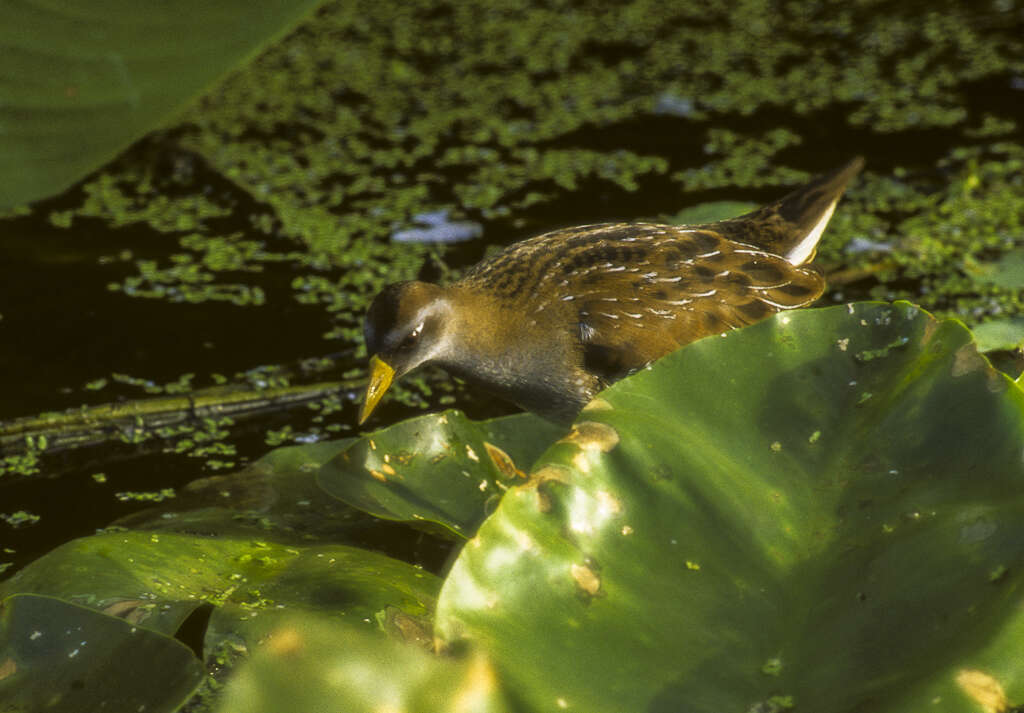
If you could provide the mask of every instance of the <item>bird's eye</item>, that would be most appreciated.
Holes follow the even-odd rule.
[[[423,328],[424,324],[420,323],[417,327],[408,334],[399,345],[399,349],[410,349],[417,343]]]

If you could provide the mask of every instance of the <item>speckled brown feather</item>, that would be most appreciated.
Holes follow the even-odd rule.
[[[695,339],[753,323],[777,311],[804,306],[816,300],[824,290],[824,279],[814,269],[790,265],[785,259],[750,246],[731,241],[709,228],[692,228],[638,223],[594,225],[553,232],[523,242],[471,271],[458,285],[492,294],[521,313],[528,322],[557,324],[578,334],[588,368],[608,383]]]
[[[861,169],[862,161],[858,158],[838,170],[818,178],[776,202],[744,216],[718,223],[690,226],[626,223],[587,225],[558,230],[517,243],[470,269],[461,280],[444,289],[411,282],[386,298],[410,315],[426,314],[439,299],[450,318],[443,328],[444,349],[432,352],[429,360],[526,408],[558,421],[571,419],[600,388],[693,340],[757,322],[777,311],[811,305],[822,293],[826,284],[818,271],[804,265],[811,260],[818,240],[846,183]],[[387,317],[390,306],[367,319],[367,336],[393,332],[390,342],[397,343],[400,323],[423,322],[419,317]]]

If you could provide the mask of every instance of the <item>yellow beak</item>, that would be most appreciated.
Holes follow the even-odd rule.
[[[370,415],[392,382],[395,372],[391,366],[374,355],[369,362],[370,377],[359,417],[359,425],[363,424]]]

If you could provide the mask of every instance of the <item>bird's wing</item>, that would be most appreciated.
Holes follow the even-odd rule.
[[[645,248],[645,256],[626,265],[603,263],[584,266],[566,277],[573,286],[571,301],[577,306],[578,328],[588,368],[610,382],[642,367],[661,356],[696,339],[754,323],[775,312],[809,305],[822,294],[825,284],[821,275],[811,268],[795,266],[782,257],[725,239],[713,230],[658,227],[665,233],[631,243]]]

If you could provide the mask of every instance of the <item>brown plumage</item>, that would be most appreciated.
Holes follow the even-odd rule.
[[[469,270],[462,279],[447,287],[412,281],[389,286],[372,303],[365,322],[365,336],[371,359],[371,381],[361,416],[364,421],[392,380],[420,365],[431,362],[514,403],[556,421],[570,421],[598,390],[691,341],[756,322],[775,312],[809,305],[822,294],[826,282],[816,270],[806,266],[845,186],[864,164],[860,158],[816,179],[778,201],[746,215],[717,223],[687,226],[629,223],[588,225],[553,231],[512,245]]]

